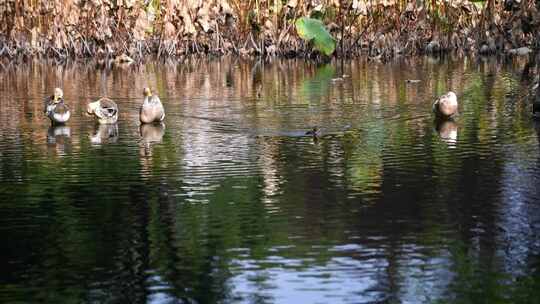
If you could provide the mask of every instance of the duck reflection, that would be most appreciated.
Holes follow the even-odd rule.
[[[71,130],[69,126],[63,125],[53,125],[48,128],[47,135],[47,145],[54,146],[56,151],[58,155],[64,155],[66,148],[66,139],[71,138]]]
[[[56,144],[56,143],[64,140],[64,138],[69,138],[71,135],[71,130],[69,126],[63,125],[57,125],[55,126],[51,126],[48,128],[47,137],[47,142],[50,144]]]
[[[435,123],[435,128],[439,135],[439,137],[451,147],[455,147],[457,142],[458,128],[458,127],[455,121],[451,120],[436,120]]]
[[[94,133],[90,137],[91,143],[94,145],[98,145],[110,143],[115,143],[118,139],[118,124],[97,124]]]
[[[142,124],[140,127],[140,131],[141,141],[144,143],[154,143],[161,142],[162,139],[165,131],[165,125],[162,123],[158,124]]]
[[[141,156],[151,156],[152,152],[150,148],[151,144],[155,143],[159,143],[161,142],[165,132],[165,125],[162,123],[158,124],[142,124],[140,127],[140,133],[142,146],[141,149]]]

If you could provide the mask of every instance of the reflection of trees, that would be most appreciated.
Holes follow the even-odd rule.
[[[125,196],[128,201],[137,201],[137,186],[133,174],[132,160],[128,159],[120,166],[115,165],[115,161],[104,159],[99,151],[92,151],[87,144],[84,150],[85,155],[67,154],[61,159],[44,162],[28,162],[22,169],[23,178],[33,182],[17,185],[11,196],[3,202],[7,212],[20,212],[4,219],[11,219],[28,228],[15,231],[14,240],[10,248],[21,248],[14,252],[7,252],[4,261],[14,260],[14,254],[27,263],[14,265],[11,274],[27,273],[20,284],[39,293],[30,291],[25,295],[25,299],[33,298],[48,301],[54,301],[70,299],[76,301],[85,297],[95,297],[99,299],[125,299],[127,295],[138,295],[145,292],[144,285],[145,256],[144,249],[147,244],[135,226],[142,224],[140,228],[145,229],[144,220],[138,217],[141,212],[124,206],[125,201],[118,201],[119,197]],[[125,180],[132,180],[133,188],[119,190],[115,182],[118,176],[124,176]],[[21,209],[20,202],[26,202],[24,206],[31,209]],[[134,227],[124,231],[118,227]]]
[[[341,279],[357,279],[367,284],[353,286],[361,291],[374,290],[396,301],[413,298],[412,291],[422,296],[441,296],[471,279],[471,270],[513,271],[537,260],[535,247],[536,210],[527,204],[533,197],[535,168],[527,168],[529,156],[515,154],[528,148],[531,129],[521,120],[522,106],[508,102],[506,93],[516,88],[508,67],[491,63],[418,60],[380,64],[355,61],[344,67],[345,78],[338,80],[333,65],[320,67],[300,60],[252,64],[228,59],[213,61],[190,59],[184,64],[150,64],[122,69],[98,70],[85,66],[32,66],[2,77],[1,91],[11,87],[24,92],[27,103],[0,102],[0,177],[3,193],[3,222],[18,221],[28,229],[14,229],[12,251],[4,251],[4,260],[16,260],[0,278],[24,286],[57,291],[68,285],[72,294],[57,293],[72,299],[147,301],[158,295],[207,303],[234,299],[235,283],[247,276],[253,287],[272,297],[271,281],[286,269],[311,275],[319,270]],[[117,131],[120,135],[114,144],[93,147],[87,135],[93,133],[93,122],[75,115],[70,126],[69,146],[62,157],[47,154],[47,121],[42,119],[40,97],[55,84],[62,84],[75,112],[96,96],[106,94],[117,100],[123,113]],[[433,97],[451,88],[459,93],[462,102],[461,117],[456,121],[457,139],[451,146],[442,141],[445,128],[435,126],[429,113]],[[167,110],[167,129],[138,127],[139,89],[147,85],[157,88]],[[324,126],[324,134],[317,143],[301,134],[312,125]],[[500,285],[495,281],[478,287],[488,293]],[[531,173],[530,186],[518,178],[523,170]],[[502,253],[507,237],[516,255]],[[346,267],[348,277],[331,272],[337,267]],[[448,248],[451,239],[464,243],[459,249]],[[524,146],[502,148],[503,144],[516,142]],[[405,79],[422,79],[419,84],[406,84]],[[275,260],[277,256],[300,265]],[[16,153],[2,147],[18,147]],[[246,296],[254,301],[271,300]],[[57,295],[35,295],[41,299]],[[24,164],[29,157],[38,160]]]

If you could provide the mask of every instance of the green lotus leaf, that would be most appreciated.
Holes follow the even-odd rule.
[[[316,49],[321,52],[328,56],[334,52],[336,45],[335,39],[331,35],[328,31],[323,23],[319,20],[306,17],[302,17],[297,20],[295,24],[297,32],[301,38],[307,41],[312,41],[315,48]]]

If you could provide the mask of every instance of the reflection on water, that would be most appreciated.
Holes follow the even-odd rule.
[[[66,145],[69,144],[69,139],[71,136],[71,127],[63,125],[55,126],[50,125],[48,129],[47,134],[47,144],[55,149],[56,153],[60,156],[65,155]]]
[[[165,126],[162,122],[158,124],[141,124],[140,128],[140,132],[141,140],[144,144],[158,143],[162,142],[162,140],[165,130]]]
[[[436,124],[436,129],[441,139],[449,145],[449,147],[455,147],[457,140],[458,130],[458,126],[456,122],[452,120],[438,120],[434,123]]]
[[[71,135],[71,128],[68,126],[63,125],[59,126],[51,126],[48,128],[47,137],[47,142],[54,145],[55,144],[59,141],[63,140],[65,138],[69,138]]]
[[[74,302],[166,303],[170,302],[229,303],[473,303],[480,298],[503,303],[511,299],[540,299],[540,204],[540,128],[531,119],[524,91],[518,80],[523,62],[411,59],[385,64],[356,61],[319,66],[301,61],[243,62],[227,58],[217,61],[190,59],[182,64],[167,63],[101,68],[88,64],[62,66],[32,62],[22,66],[4,65],[0,71],[0,136],[0,303]],[[62,87],[73,116],[66,126],[50,127],[41,110],[43,96],[57,85]],[[155,88],[167,110],[166,125],[139,125],[140,89],[147,86]],[[116,125],[97,125],[82,114],[88,101],[107,95],[118,102],[121,113]],[[457,91],[462,109],[456,121],[434,122],[430,109],[433,98],[449,90]],[[316,141],[305,133],[315,125],[322,130]],[[413,85],[405,80],[418,79]]]
[[[90,135],[90,139],[91,143],[95,145],[99,145],[109,143],[113,143],[117,142],[118,138],[118,124],[116,123],[114,124],[96,124],[94,132]]]
[[[163,122],[158,124],[141,124],[140,129],[140,148],[141,164],[146,171],[150,172],[153,152],[153,145],[161,143],[165,132],[165,125]]]

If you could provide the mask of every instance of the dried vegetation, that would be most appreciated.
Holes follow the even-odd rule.
[[[515,0],[475,2],[460,0],[427,0],[421,1],[385,0],[185,0],[0,0],[0,56],[21,57],[40,55],[59,58],[84,57],[116,58],[120,61],[131,58],[140,59],[149,54],[168,57],[195,54],[219,55],[232,53],[244,56],[321,56],[297,35],[294,24],[299,17],[308,16],[322,20],[337,42],[335,56],[344,57],[366,54],[371,57],[385,58],[429,52],[441,52],[453,50],[463,53],[526,53],[533,48],[540,25],[540,1],[528,0]]]

